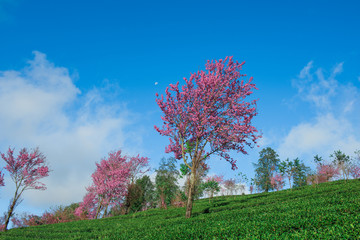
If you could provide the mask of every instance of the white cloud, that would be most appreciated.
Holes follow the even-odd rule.
[[[29,61],[27,66],[20,71],[9,70],[0,72],[0,141],[1,151],[5,152],[8,146],[15,147],[17,152],[21,147],[33,148],[38,146],[46,156],[52,172],[43,182],[47,184],[47,191],[28,191],[25,195],[25,200],[29,205],[45,207],[81,201],[85,192],[85,188],[90,182],[90,177],[95,168],[95,162],[106,156],[109,151],[120,149],[130,154],[141,148],[141,138],[137,131],[131,131],[131,123],[135,121],[137,116],[127,110],[124,104],[113,103],[106,100],[106,89],[94,89],[84,94],[74,85],[73,80],[66,68],[55,66],[47,60],[45,54],[35,51],[33,60]],[[8,188],[5,192],[7,196],[2,194],[0,201],[0,206],[6,206],[12,193],[11,184],[7,184],[4,188]],[[131,140],[135,138],[138,143]]]
[[[334,151],[339,149],[350,155],[357,149],[360,149],[360,129],[357,123],[360,119],[359,111],[355,108],[360,105],[360,90],[351,83],[343,83],[335,79],[343,70],[343,63],[337,64],[330,73],[328,78],[325,77],[322,69],[318,68],[315,72],[311,72],[313,62],[311,61],[301,70],[298,79],[293,80],[293,86],[298,89],[298,93],[297,97],[303,101],[310,102],[315,109],[316,117],[309,116],[308,120],[300,123],[292,127],[288,133],[280,142],[278,150],[280,157],[284,158],[291,157],[289,158],[301,157],[306,159],[310,162],[314,155],[318,154],[327,157]]]
[[[339,150],[340,149],[348,154],[351,154],[360,147],[360,141],[358,138],[360,132],[356,132],[352,124],[347,120],[343,118],[335,118],[332,114],[328,114],[317,117],[312,123],[307,122],[299,124],[293,127],[281,143],[278,150],[280,157],[285,158],[294,158],[304,156],[312,158],[315,154],[325,154],[322,156],[327,157],[335,150]]]

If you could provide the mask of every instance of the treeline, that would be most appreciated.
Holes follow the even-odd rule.
[[[9,149],[7,155],[0,154],[7,164],[5,168],[9,173],[16,186],[14,198],[10,202],[9,209],[0,220],[0,228],[6,231],[10,218],[14,227],[24,227],[88,219],[95,219],[130,214],[154,208],[186,207],[189,196],[190,171],[188,165],[182,164],[178,170],[175,157],[162,158],[156,172],[154,183],[147,174],[149,171],[148,158],[137,155],[133,157],[124,155],[119,151],[109,153],[107,158],[103,158],[96,166],[96,170],[92,175],[92,184],[86,188],[87,191],[81,203],[74,203],[68,206],[60,206],[46,211],[40,216],[30,214],[14,215],[14,209],[21,201],[21,195],[25,190],[32,189],[44,190],[46,186],[38,181],[50,172],[46,164],[44,155],[37,149],[30,152],[26,149],[22,149],[16,158],[13,154],[14,150]],[[268,147],[260,151],[258,162],[254,164],[256,176],[249,181],[246,175],[240,172],[237,179],[226,179],[222,176],[208,176],[209,168],[206,164],[201,165],[196,173],[194,193],[194,200],[207,196],[210,202],[215,194],[230,195],[237,194],[240,190],[244,195],[245,185],[239,183],[248,183],[250,193],[259,192],[280,191],[287,183],[291,189],[311,184],[315,186],[320,183],[341,179],[345,180],[360,178],[360,151],[356,151],[354,156],[350,157],[339,150],[330,155],[326,160],[317,155],[313,157],[317,168],[313,170],[304,164],[299,158],[280,160],[278,154],[272,149]],[[185,184],[182,188],[177,184],[180,178],[184,179]],[[4,176],[0,171],[0,186],[4,185]]]
[[[41,178],[48,176],[50,170],[48,169],[45,156],[37,149],[29,151],[24,147],[15,158],[13,149],[9,149],[6,155],[0,155],[7,164],[5,168],[9,173],[16,186],[15,197],[11,199],[8,210],[0,219],[0,230],[6,230],[11,219],[14,227],[23,227],[74,221],[86,219],[93,219],[130,214],[154,208],[182,207],[186,206],[189,193],[190,172],[187,166],[181,163],[180,171],[176,165],[176,159],[172,157],[161,159],[159,166],[155,171],[155,179],[153,183],[149,175],[145,174],[149,172],[148,158],[144,157],[123,155],[121,151],[111,152],[96,165],[96,169],[92,175],[92,184],[86,188],[86,193],[81,202],[72,204],[68,206],[58,206],[46,211],[40,216],[29,214],[15,214],[15,208],[20,204],[22,193],[26,190],[32,189],[45,190],[45,185],[40,182]],[[222,176],[207,176],[209,169],[204,163],[199,169],[196,176],[196,182],[194,200],[201,198],[206,194],[210,197],[209,201],[216,193],[233,194],[239,189],[237,182],[233,179],[224,180]],[[4,174],[0,173],[0,185],[4,186]],[[181,177],[185,182],[183,187],[178,186],[178,181]],[[244,185],[240,185],[242,190],[244,191]],[[219,184],[223,184],[223,189]]]
[[[258,162],[254,164],[255,170],[255,177],[250,180],[250,192],[268,192],[273,190],[277,191],[284,188],[285,184],[288,184],[290,189],[307,185],[311,185],[315,186],[320,183],[336,180],[344,179],[346,181],[351,178],[354,179],[360,178],[360,151],[355,151],[354,156],[349,156],[339,150],[334,152],[326,159],[320,156],[316,155],[313,160],[316,167],[314,170],[307,166],[298,157],[292,160],[288,159],[281,161],[277,153],[272,148],[268,147],[260,151]]]

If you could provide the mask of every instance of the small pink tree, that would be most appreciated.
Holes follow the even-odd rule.
[[[12,199],[6,216],[4,229],[6,230],[11,217],[13,216],[15,207],[18,205],[21,196],[24,191],[29,189],[44,190],[46,189],[45,185],[39,181],[40,179],[48,176],[49,170],[45,162],[45,157],[37,148],[30,153],[28,151],[26,148],[21,149],[16,159],[13,154],[14,150],[9,148],[7,154],[7,155],[1,153],[1,157],[6,163],[5,169],[9,172],[11,178],[14,182],[16,187],[14,195]]]
[[[358,166],[354,165],[350,170],[350,175],[355,179],[356,179],[360,178],[360,166]]]
[[[236,184],[235,179],[229,179],[224,181],[224,186],[226,190],[227,188],[227,195],[233,195],[233,194],[236,189]]]
[[[283,179],[283,176],[279,174],[275,174],[277,175],[271,177],[270,180],[272,187],[276,189],[278,191],[283,188],[285,183]]]
[[[317,170],[318,168],[319,182],[319,183],[326,182],[327,182],[337,175],[339,175],[339,170],[338,166],[337,168],[333,166],[330,164],[324,164],[322,165],[318,165]]]
[[[224,61],[221,59],[218,61],[212,62],[208,61],[206,65],[206,72],[200,71],[192,74],[189,80],[184,78],[186,84],[179,91],[179,81],[176,85],[170,84],[170,89],[166,88],[166,100],[163,95],[155,100],[164,114],[161,118],[164,124],[161,130],[158,126],[154,126],[157,131],[162,135],[169,137],[170,143],[166,148],[166,153],[173,152],[176,159],[182,159],[190,172],[190,184],[188,198],[186,208],[186,218],[191,218],[192,207],[194,196],[196,180],[196,174],[201,164],[212,155],[216,154],[231,163],[233,171],[237,168],[236,164],[236,160],[232,159],[228,153],[231,150],[246,154],[245,146],[253,147],[259,137],[257,129],[251,125],[252,118],[257,115],[256,108],[256,100],[247,102],[246,97],[250,96],[256,88],[252,81],[251,77],[247,83],[239,79],[247,75],[239,74],[244,63],[234,62],[232,57],[226,57]]]
[[[128,184],[135,180],[138,175],[144,173],[142,169],[148,165],[148,158],[139,156],[134,157],[122,156],[120,150],[118,151],[109,153],[108,159],[102,159],[100,163],[96,163],[96,169],[92,176],[93,184],[87,188],[87,193],[75,212],[77,216],[86,215],[88,219],[98,218],[101,211],[104,210],[104,216],[106,216],[108,211],[108,207],[111,207],[123,200],[127,193]]]

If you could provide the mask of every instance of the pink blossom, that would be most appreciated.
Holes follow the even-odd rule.
[[[21,195],[25,190],[32,189],[45,190],[46,188],[45,184],[39,182],[40,179],[48,176],[49,170],[45,162],[45,157],[37,148],[30,153],[28,151],[26,148],[21,149],[18,154],[17,158],[14,158],[14,149],[9,148],[6,155],[1,153],[2,158],[6,163],[5,169],[9,172],[11,178],[14,182],[16,187],[15,192],[15,196],[11,201],[5,222],[5,230],[6,230],[14,209],[19,200]]]
[[[332,178],[337,175],[339,175],[339,170],[341,169],[333,167],[331,164],[322,164],[317,166],[318,171],[318,175],[323,177],[318,178],[320,179],[319,183],[323,182],[327,182],[328,181]]]
[[[276,175],[271,177],[270,180],[272,187],[276,189],[277,191],[283,188],[285,183],[284,184],[283,176],[279,174]]]
[[[360,166],[354,166],[350,169],[350,173],[353,178],[356,179],[360,178]]]
[[[92,176],[92,180],[93,182],[91,186],[87,188],[87,193],[84,198],[83,201],[76,210],[75,213],[78,216],[85,216],[90,219],[97,218],[101,211],[113,206],[123,200],[127,193],[127,188],[130,183],[135,181],[138,176],[148,171],[148,169],[142,170],[148,166],[148,157],[141,157],[138,155],[135,157],[122,156],[120,150],[118,151],[109,153],[108,158],[101,159],[100,163],[96,163],[96,169]]]

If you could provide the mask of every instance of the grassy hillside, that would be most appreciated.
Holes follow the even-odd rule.
[[[5,233],[0,233],[0,239],[360,239],[360,180],[350,180],[349,182],[339,181],[321,184],[316,188],[309,186],[291,191],[287,190],[276,192],[239,196],[215,197],[213,203],[209,204],[207,199],[196,201],[191,219],[185,219],[185,210],[181,208],[171,208],[167,210],[155,209],[130,215],[96,220],[89,220],[9,230]]]

